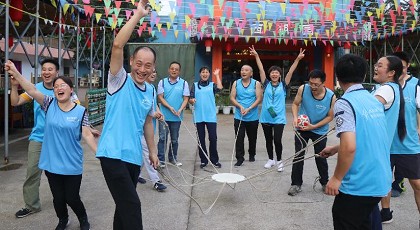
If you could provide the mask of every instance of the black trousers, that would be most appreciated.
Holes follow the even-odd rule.
[[[337,230],[370,230],[372,226],[371,225],[371,220],[370,215],[381,199],[381,197],[356,196],[345,194],[340,192],[335,198],[333,205],[332,210],[334,229]]]
[[[259,121],[258,120],[254,121],[241,121],[237,119],[234,119],[234,125],[235,135],[237,135],[237,139],[235,144],[236,150],[236,159],[243,162],[245,160],[244,157],[245,153],[244,146],[245,132],[248,137],[249,147],[248,151],[250,156],[254,157],[256,154],[256,150],[257,134]]]
[[[101,157],[100,160],[103,173],[108,187],[114,200],[116,206],[114,215],[113,230],[138,230],[143,229],[142,222],[141,204],[136,189],[137,181],[140,171],[140,166],[122,161],[121,160]]]
[[[61,175],[52,173],[45,171],[53,197],[53,202],[55,211],[58,218],[61,219],[68,218],[68,212],[67,205],[69,205],[74,212],[78,218],[87,217],[86,211],[84,205],[81,200],[79,195],[82,177],[82,175]]]
[[[303,151],[293,158],[293,162],[291,178],[292,180],[292,185],[302,185],[303,181],[302,177],[303,173],[304,162],[304,158],[306,151]],[[301,136],[304,140],[304,141],[300,139],[296,134],[295,137],[295,153],[306,147],[306,143],[310,140],[314,141],[324,136],[317,134],[310,131],[297,131]],[[316,157],[315,159],[317,168],[320,176],[320,182],[322,185],[326,185],[328,181],[328,166],[326,158]],[[319,153],[326,147],[327,139],[326,137],[314,145],[314,149],[315,155]]]
[[[206,136],[205,131],[205,127],[207,127],[209,138],[209,143],[210,161],[214,164],[219,162],[219,159],[217,149],[217,123],[213,122],[199,122],[201,123],[196,123],[197,131],[201,147],[202,148],[198,147],[200,159],[201,159],[201,163],[203,163],[207,164],[208,162],[206,155],[208,155],[207,151],[205,138]]]
[[[269,159],[274,160],[273,149],[273,141],[275,142],[274,143],[276,154],[277,161],[280,161],[282,158],[282,149],[283,151],[282,142],[282,136],[285,124],[274,124],[262,123],[262,127],[264,132],[264,134],[266,141],[266,148],[268,155]]]

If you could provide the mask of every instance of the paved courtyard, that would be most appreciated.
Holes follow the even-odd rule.
[[[234,140],[233,115],[218,115],[218,149],[222,168],[217,170],[221,173],[232,172],[252,179],[236,184],[226,185],[210,180],[216,171],[208,166],[200,170],[195,137],[195,129],[190,111],[186,111],[185,121],[181,126],[178,158],[183,164],[181,168],[169,167],[164,172],[178,187],[172,187],[167,180],[168,189],[164,192],[158,192],[153,189],[153,184],[149,182],[143,185],[139,184],[137,188],[142,204],[144,229],[194,230],[199,229],[248,229],[282,229],[286,230],[309,229],[333,229],[331,211],[333,197],[322,195],[320,183],[313,184],[318,175],[313,157],[305,161],[304,180],[301,193],[294,197],[287,196],[287,192],[290,186],[291,165],[285,167],[285,171],[280,173],[275,170],[265,170],[263,166],[267,160],[264,135],[260,126],[258,133],[256,162],[246,162],[242,167],[236,168],[231,166],[237,161],[232,157]],[[5,165],[1,165],[0,178],[0,229],[33,230],[54,229],[58,221],[53,208],[52,197],[45,175],[42,176],[41,193],[42,211],[21,219],[16,219],[14,215],[16,211],[23,207],[22,187],[26,171],[27,138],[10,144],[10,165],[20,167],[16,169],[4,171]],[[113,214],[115,206],[104,180],[99,162],[85,144],[86,150],[83,179],[80,193],[87,210],[92,229],[103,230],[112,229]],[[394,212],[394,222],[383,227],[387,230],[396,229],[418,229],[419,215],[415,204],[412,190],[410,186],[401,197],[392,199],[392,208]],[[290,106],[288,106],[288,124],[285,128],[283,136],[283,159],[287,159],[294,155],[294,146],[293,131],[290,123],[291,119]],[[69,210],[71,221],[68,230],[79,229],[79,223],[73,212]],[[12,130],[10,140],[26,135],[31,131],[27,130]],[[330,176],[336,164],[336,156],[328,159]],[[339,143],[334,134],[328,137],[328,144]],[[309,148],[307,156],[313,155],[313,149]],[[146,169],[142,174],[147,178]],[[246,141],[244,149],[248,150]],[[2,146],[1,156],[4,150]]]

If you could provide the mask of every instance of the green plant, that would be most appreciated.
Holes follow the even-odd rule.
[[[216,105],[219,106],[229,106],[231,104],[230,101],[230,95],[224,94],[216,94]]]
[[[334,93],[336,97],[336,98],[340,98],[344,93],[343,89],[339,87],[338,87],[334,89]]]

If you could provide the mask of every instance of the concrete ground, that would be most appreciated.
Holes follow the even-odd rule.
[[[287,196],[287,192],[290,186],[291,165],[285,167],[285,171],[280,173],[274,170],[265,170],[263,166],[267,160],[264,135],[260,127],[258,131],[257,153],[255,162],[245,162],[244,166],[238,168],[230,167],[237,161],[232,157],[234,140],[233,115],[218,115],[218,149],[222,168],[217,170],[221,173],[232,172],[252,179],[228,186],[209,179],[217,172],[208,166],[204,169],[200,169],[198,155],[196,151],[195,130],[191,113],[187,111],[180,132],[178,159],[184,164],[181,168],[169,167],[164,172],[172,182],[177,184],[177,188],[170,186],[168,181],[164,181],[168,188],[165,192],[158,192],[153,189],[153,184],[149,182],[143,185],[139,184],[137,188],[142,204],[144,229],[194,230],[199,229],[283,229],[287,230],[308,229],[333,229],[331,213],[333,197],[322,195],[320,183],[313,184],[318,174],[313,158],[305,160],[304,181],[301,193],[294,197]],[[1,165],[0,170],[0,229],[35,230],[54,229],[58,221],[53,208],[52,197],[45,175],[42,176],[40,191],[43,211],[21,219],[15,218],[14,213],[23,207],[22,186],[25,178],[28,140],[24,139],[10,144],[9,166]],[[112,228],[113,216],[115,205],[103,178],[99,162],[85,144],[86,149],[83,179],[80,193],[88,214],[92,229],[104,230]],[[419,217],[411,187],[406,184],[409,188],[401,197],[392,199],[392,208],[394,212],[394,222],[383,226],[385,230],[398,229],[418,229]],[[286,160],[294,154],[293,130],[289,122],[284,131],[283,138],[283,159]],[[30,130],[11,130],[10,141],[29,134]],[[69,210],[71,221],[68,230],[79,229],[79,224],[73,212]],[[336,157],[328,159],[331,176],[336,163]],[[328,145],[338,143],[338,139],[333,135],[329,135]],[[306,156],[314,155],[311,147]],[[288,107],[288,120],[291,121],[289,105]],[[146,169],[142,173],[147,179]],[[4,169],[15,167],[19,168],[8,170]],[[211,207],[207,214],[202,214]],[[3,146],[0,155],[4,154]]]

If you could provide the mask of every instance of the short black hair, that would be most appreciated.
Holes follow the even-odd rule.
[[[58,79],[64,80],[63,81],[70,86],[70,88],[73,88],[73,83],[70,77],[64,76],[59,76],[55,78],[54,77],[53,83],[53,87],[55,83]]]
[[[308,76],[310,78],[308,79],[313,78],[320,78],[321,82],[325,82],[326,78],[326,75],[324,71],[317,69],[315,69],[311,71]]]
[[[210,73],[210,71],[209,67],[205,66],[203,66],[199,69],[199,73],[200,73],[204,70],[206,70],[207,69]]]
[[[41,64],[42,67],[45,63],[50,63],[54,65],[55,66],[57,71],[58,71],[60,66],[59,65],[58,61],[55,59],[49,58],[45,58],[47,59],[43,59],[40,64]]]
[[[180,63],[176,61],[172,61],[169,66],[169,67],[173,64],[177,64],[180,68],[181,71],[181,64]]]
[[[406,52],[400,51],[399,52],[395,52],[391,55],[394,56],[395,56],[406,62],[408,64],[410,63],[410,59],[408,54]]]
[[[155,50],[150,47],[146,46],[138,46],[133,52],[132,57],[136,57],[135,56],[140,50],[144,50],[152,52],[152,53],[154,57],[154,63],[156,63],[156,54]]]
[[[275,66],[272,66],[269,68],[268,73],[269,74],[273,71],[279,71],[277,72],[281,73],[281,68],[279,66],[273,65]]]
[[[352,54],[346,54],[340,58],[339,59],[336,64],[335,69],[335,73],[338,81],[344,83],[361,83],[364,81],[367,71],[367,63],[365,59],[359,56]]]

